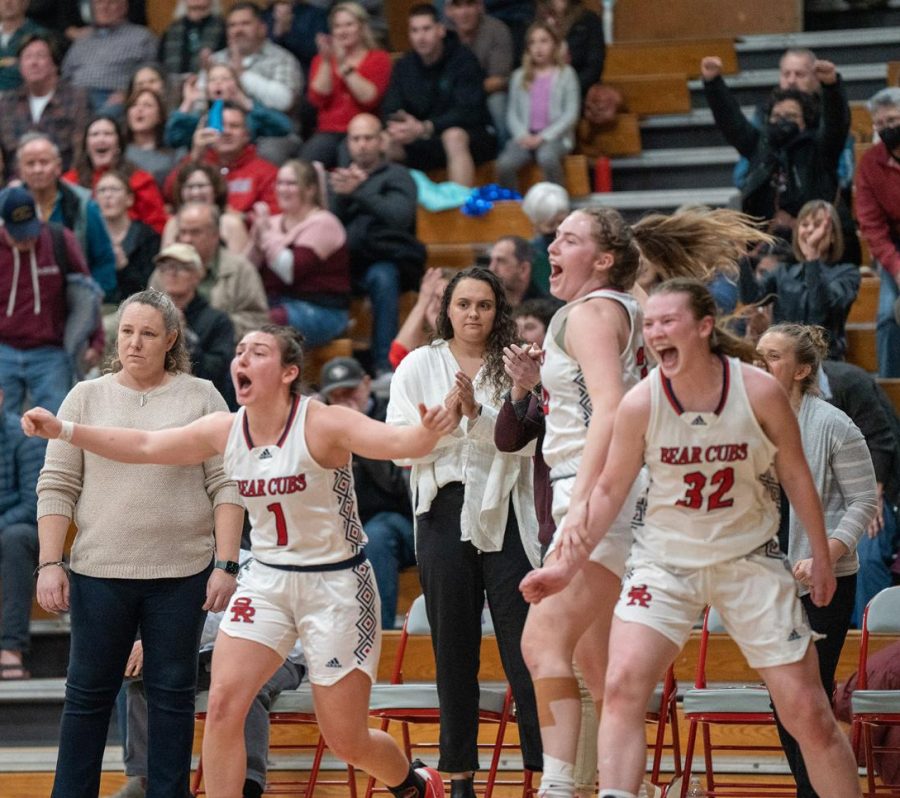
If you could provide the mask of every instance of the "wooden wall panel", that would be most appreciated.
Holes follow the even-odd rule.
[[[750,34],[766,34],[800,32],[803,20],[801,0],[756,0],[752,2],[724,2],[720,0],[667,0],[663,2],[649,2],[645,0],[617,0],[614,11],[614,41],[624,41],[734,37]]]

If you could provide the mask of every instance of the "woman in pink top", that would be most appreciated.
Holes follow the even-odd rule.
[[[271,320],[278,324],[289,325],[301,331],[308,346],[318,346],[338,337],[347,326],[350,300],[350,271],[345,229],[336,216],[321,207],[324,194],[316,168],[306,162],[291,159],[278,170],[276,182],[276,197],[281,213],[271,217],[264,202],[254,205],[256,220],[251,231],[250,257],[258,265],[269,300]]]
[[[331,35],[319,34],[316,38],[318,53],[312,61],[308,96],[309,102],[319,110],[316,132],[303,146],[301,157],[308,161],[319,161],[329,168],[336,165],[338,148],[346,135],[348,125],[354,116],[363,112],[376,113],[389,83],[392,64],[390,56],[385,50],[375,49],[375,42],[370,27],[368,14],[358,2],[347,1],[336,4],[329,15]]]
[[[531,161],[536,161],[542,169],[545,181],[564,184],[563,159],[574,147],[574,133],[580,112],[580,94],[577,74],[565,61],[564,43],[552,27],[540,21],[528,28],[523,65],[513,73],[509,86],[507,121],[510,139],[497,160],[498,183],[513,189],[518,189],[518,170]]]

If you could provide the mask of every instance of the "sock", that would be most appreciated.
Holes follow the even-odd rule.
[[[251,779],[246,779],[243,788],[243,798],[260,798],[263,794],[263,786]]]
[[[575,792],[574,773],[574,764],[560,760],[544,753],[543,773],[538,794],[540,798],[572,798]]]
[[[395,786],[389,786],[389,791],[399,798],[418,798],[424,795],[425,787],[425,782],[422,776],[415,772],[414,765],[411,764],[407,775],[403,782]]]

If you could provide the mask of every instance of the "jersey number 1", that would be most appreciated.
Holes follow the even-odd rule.
[[[288,542],[287,525],[283,509],[280,503],[272,503],[265,508],[274,515],[277,535],[276,545],[281,546],[287,546]]]
[[[710,484],[716,487],[707,500],[707,511],[733,506],[734,499],[725,497],[734,485],[734,473],[732,467],[726,467],[714,473],[709,480]],[[677,501],[676,505],[692,509],[703,509],[703,491],[707,483],[707,478],[702,472],[696,471],[684,474],[684,481],[687,486],[685,496]]]

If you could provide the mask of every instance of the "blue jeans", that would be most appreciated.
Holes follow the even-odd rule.
[[[41,406],[55,414],[72,385],[72,370],[70,357],[62,347],[47,346],[24,350],[0,344],[0,384],[5,396],[5,405],[12,413],[21,414],[27,394],[32,406]]]
[[[37,564],[38,546],[37,526],[23,523],[0,528],[0,605],[2,609],[0,616],[0,650],[27,651],[29,646],[29,623],[34,587],[33,570]]]
[[[282,297],[272,302],[273,306],[280,306],[284,308],[290,325],[302,332],[307,346],[312,347],[323,345],[340,336],[345,330],[348,324],[349,314],[348,310],[332,308],[301,300],[286,297]]]
[[[879,591],[892,585],[891,559],[895,549],[897,531],[897,519],[889,502],[885,501],[883,506],[884,514],[884,526],[880,533],[872,540],[865,532],[858,543],[857,551],[860,566],[857,576],[857,588],[853,619],[853,625],[860,628],[863,612],[867,604]]]
[[[212,563],[201,572],[190,577],[166,579],[124,579],[98,578],[70,573],[71,640],[65,702],[61,723],[58,760],[52,798],[96,798],[99,792],[102,761],[110,718],[136,634],[140,630],[144,646],[143,678],[149,706],[147,798],[185,798],[188,794],[194,726],[194,702],[199,644],[205,613],[202,609]]]
[[[371,346],[372,363],[376,372],[383,370],[392,370],[388,357],[390,346],[398,331],[399,299],[399,273],[397,265],[391,262],[381,261],[370,265],[358,285],[370,298],[373,316],[373,330]]]
[[[879,376],[895,378],[900,377],[900,327],[895,320],[894,311],[894,305],[900,293],[897,283],[891,274],[879,266],[880,283],[876,338]]]
[[[393,629],[395,624],[398,595],[398,578],[399,570],[416,564],[413,526],[411,520],[397,512],[380,512],[369,518],[363,526],[368,542],[365,548],[366,554],[373,567],[377,586],[381,598],[382,628]]]

